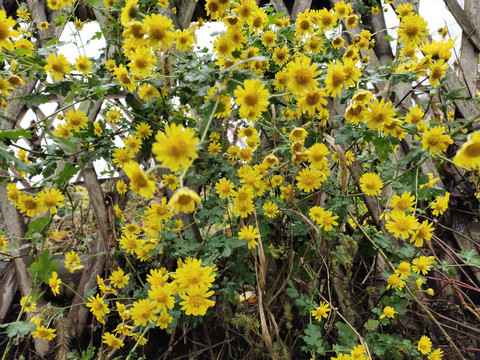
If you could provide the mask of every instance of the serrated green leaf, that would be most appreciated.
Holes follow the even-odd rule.
[[[29,229],[36,232],[41,232],[45,226],[47,226],[51,220],[51,217],[41,217],[31,221],[28,225]]]
[[[22,137],[26,139],[31,139],[32,137],[31,133],[28,131],[24,129],[20,129],[18,130],[14,130],[0,131],[0,139],[4,140],[5,139],[9,139],[13,141],[17,141]]]
[[[17,336],[22,337],[26,336],[28,334],[36,329],[36,325],[33,323],[22,321],[14,321],[16,322],[12,322],[5,324],[0,324],[0,328],[6,328],[5,333],[8,337],[12,338]]]
[[[367,330],[371,330],[372,331],[376,330],[379,324],[379,321],[374,319],[369,319],[364,325],[364,326]]]
[[[49,251],[50,250],[45,250],[40,253],[38,257],[38,261],[32,263],[28,271],[31,277],[34,278],[36,274],[39,280],[47,284],[52,272],[57,271],[57,270],[61,262],[57,260],[53,260]]]

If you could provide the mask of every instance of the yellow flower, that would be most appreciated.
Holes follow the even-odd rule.
[[[384,104],[385,99],[382,98],[381,100],[375,99],[373,103],[369,103],[368,106],[369,111],[365,115],[365,119],[368,123],[367,125],[371,130],[376,129],[382,132],[384,125],[390,126],[394,120],[395,109],[391,107],[392,103],[390,101]]]
[[[78,56],[76,59],[75,69],[80,72],[85,76],[86,76],[91,72],[92,62],[87,56],[83,55]]]
[[[430,259],[424,256],[419,256],[421,257],[415,258],[412,262],[412,269],[416,274],[420,274],[425,275],[431,270],[430,266],[432,262]]]
[[[128,70],[122,65],[124,64],[120,64],[120,66],[113,69],[113,73],[116,77],[117,79],[123,87],[130,91],[134,91],[136,89],[137,85],[129,75]]]
[[[85,113],[81,110],[70,110],[65,114],[65,118],[67,121],[67,126],[72,127],[73,127],[76,132],[80,131],[81,128],[86,128],[88,119]]]
[[[34,47],[33,43],[28,40],[24,38],[22,38],[17,41],[16,41],[14,45],[16,49],[23,49],[27,50],[24,54],[30,57],[34,48]]]
[[[155,182],[149,179],[142,170],[137,162],[133,161],[130,161],[123,166],[123,168],[130,180],[130,188],[136,193],[148,199],[152,198],[156,190]]]
[[[445,69],[449,68],[448,67],[448,64],[442,59],[430,63],[429,68],[430,69],[429,76],[429,81],[431,85],[435,88],[438,86],[439,82],[440,79],[445,76]]]
[[[417,219],[412,215],[407,215],[403,212],[392,212],[391,217],[392,221],[387,221],[386,225],[386,229],[393,234],[397,238],[401,236],[406,239],[415,232],[419,225]]]
[[[427,24],[425,20],[419,15],[414,13],[410,13],[402,18],[400,22],[400,29],[396,31],[399,37],[399,42],[404,42],[406,46],[416,46],[423,40],[427,33]]]
[[[8,244],[7,240],[6,240],[4,235],[1,235],[0,238],[0,251],[4,252],[6,249],[6,247]]]
[[[326,87],[325,85],[325,90],[329,92],[332,97],[341,97],[341,90],[344,86],[344,82],[346,81],[346,75],[343,65],[339,62],[338,62],[328,64],[327,73],[327,77],[325,81]]]
[[[287,47],[283,46],[284,47],[276,47],[274,50],[272,57],[274,61],[275,64],[279,66],[283,66],[287,62],[290,57],[289,51]]]
[[[73,136],[73,134],[70,130],[70,126],[69,126],[66,124],[59,123],[57,129],[54,130],[54,135],[58,137],[65,137],[69,138],[69,137]]]
[[[173,318],[173,317],[169,315],[166,311],[162,311],[158,317],[158,319],[156,325],[158,327],[161,329],[165,329],[169,326],[167,325],[172,322]]]
[[[205,315],[208,308],[214,306],[215,302],[207,298],[213,295],[215,293],[212,291],[208,291],[204,287],[199,289],[188,289],[184,294],[180,293],[180,297],[185,301],[180,302],[181,307],[182,306],[181,310],[185,311],[185,315],[191,315],[195,316],[199,315],[201,316]]]
[[[386,317],[393,319],[395,314],[399,313],[395,311],[393,307],[387,306],[383,309],[383,313],[380,317],[380,319],[382,319]]]
[[[398,265],[398,269],[397,270],[402,279],[410,277],[411,273],[410,272],[410,264],[407,262],[403,261]]]
[[[393,209],[392,213],[399,212],[404,212],[407,210],[414,210],[413,206],[415,203],[415,196],[411,195],[411,193],[406,191],[400,196],[396,195],[394,195],[389,205],[389,207],[393,208]]]
[[[119,180],[116,185],[116,188],[119,194],[123,194],[126,193],[127,189],[127,185],[126,184],[123,180]]]
[[[431,223],[427,220],[424,220],[420,225],[417,230],[412,236],[410,242],[414,242],[414,246],[419,247],[423,246],[423,241],[430,241],[430,240],[432,236],[433,228],[433,224]]]
[[[47,22],[41,22],[40,25],[40,29],[44,31],[48,29],[49,25],[49,23]]]
[[[329,304],[322,302],[320,302],[320,306],[315,310],[313,310],[312,309],[311,314],[316,320],[321,321],[322,319],[323,318],[327,318],[328,316],[328,312],[330,311]]]
[[[130,61],[128,65],[132,74],[137,75],[142,78],[144,78],[150,74],[153,68],[156,61],[157,61],[155,57],[150,49],[146,47],[139,47],[134,51],[128,52],[127,56]]]
[[[56,329],[48,329],[43,326],[37,326],[36,331],[33,331],[32,334],[35,338],[36,337],[43,339],[51,340],[55,338],[56,337],[55,330]]]
[[[51,76],[55,81],[64,80],[63,74],[71,71],[70,65],[64,55],[60,54],[56,57],[54,53],[50,53],[47,59],[46,58],[47,65],[44,66],[45,71],[49,71]]]
[[[180,125],[172,123],[171,125],[165,127],[165,133],[159,132],[155,136],[156,141],[152,147],[152,152],[156,155],[156,159],[162,162],[164,167],[168,168],[172,171],[177,171],[181,168],[186,169],[191,165],[192,160],[198,157],[197,153],[198,149],[196,145],[199,141],[199,139],[195,137],[194,131],[187,127],[185,129]]]
[[[267,202],[262,206],[265,215],[270,218],[275,218],[278,214],[278,206],[276,203],[272,202]]]
[[[447,193],[443,196],[438,196],[436,199],[429,207],[433,209],[432,213],[436,216],[442,215],[446,210],[448,208],[450,193],[446,192]]]
[[[134,154],[126,149],[122,148],[118,148],[113,152],[112,157],[112,161],[122,167],[126,164],[130,162],[134,157]]]
[[[124,272],[122,269],[118,267],[117,271],[113,271],[109,278],[110,282],[111,280],[111,285],[119,289],[123,288],[128,282],[130,278],[127,274],[126,276]]]
[[[441,359],[443,356],[444,355],[442,350],[441,349],[437,349],[431,353],[428,357],[428,360],[441,360]]]
[[[146,28],[146,40],[149,45],[155,50],[161,45],[165,46],[166,48],[170,48],[172,44],[172,40],[174,36],[173,25],[172,21],[166,17],[162,15],[158,14],[152,14],[146,16],[143,21]]]
[[[142,144],[142,140],[135,135],[129,135],[124,141],[124,148],[128,151],[132,152],[134,154],[140,151]]]
[[[406,284],[405,281],[401,280],[399,273],[395,273],[393,274],[387,278],[387,290],[391,288],[391,287],[397,290],[401,290],[405,285]]]
[[[150,301],[149,299],[145,299],[134,302],[131,311],[131,317],[134,322],[135,326],[141,325],[145,326],[149,323],[155,322],[157,319],[155,315],[160,311],[155,308],[155,303]]]
[[[51,277],[49,280],[49,285],[54,295],[58,295],[59,293],[59,287],[62,283],[60,279],[58,278],[58,274],[55,272],[53,272]]]
[[[23,311],[28,313],[34,311],[36,308],[36,304],[32,297],[28,297],[28,298],[24,296],[24,297],[21,298],[20,302],[20,306],[23,307]]]
[[[225,199],[227,199],[231,197],[234,193],[234,185],[231,181],[224,178],[222,178],[216,183],[215,188],[220,198]]]
[[[428,354],[431,352],[432,343],[430,339],[426,335],[422,336],[418,344],[418,349],[423,355]]]
[[[270,95],[264,84],[261,84],[260,79],[248,79],[244,81],[243,87],[239,85],[235,91],[234,90],[235,101],[239,108],[239,113],[240,117],[255,121],[259,117],[261,116],[262,112],[266,111],[269,103],[267,100]]]
[[[302,190],[307,193],[315,190],[320,188],[323,179],[321,171],[313,168],[305,168],[300,171],[296,177],[297,183],[298,188]]]
[[[16,205],[18,209],[19,209],[21,213],[26,213],[27,217],[32,217],[38,214],[41,214],[42,210],[41,204],[40,203],[38,199],[32,197],[32,196],[23,193],[18,196],[18,201]]]
[[[170,200],[168,204],[171,207],[173,207],[175,213],[181,211],[185,213],[190,213],[195,211],[195,204],[201,201],[200,197],[193,190],[186,188],[181,188],[176,191]]]
[[[11,51],[14,49],[12,42],[7,38],[12,37],[18,37],[19,33],[15,30],[11,30],[16,23],[10,16],[7,19],[5,10],[1,9],[0,12],[0,50],[4,49]]]
[[[184,29],[182,30],[177,30],[175,34],[175,47],[180,51],[187,51],[193,49],[193,44],[195,40],[195,34],[189,29]]]
[[[317,70],[317,64],[311,64],[311,59],[305,56],[298,56],[295,60],[287,65],[287,85],[294,95],[299,95],[311,91],[318,88],[318,80],[314,79],[319,76],[321,72]]]
[[[90,310],[94,316],[96,316],[97,320],[102,323],[104,323],[103,316],[106,314],[110,313],[110,310],[103,300],[103,297],[102,299],[98,293],[96,297],[92,295],[88,299],[88,303],[86,303],[86,306],[90,308]]]
[[[64,195],[60,191],[56,189],[49,190],[45,190],[38,194],[38,200],[43,208],[45,210],[49,211],[53,214],[57,214],[57,207],[62,207],[65,199]]]
[[[480,132],[476,132],[471,135],[471,139],[463,144],[461,149],[457,153],[453,160],[457,166],[464,167],[469,170],[476,169],[480,167]]]
[[[104,343],[113,348],[120,348],[124,346],[124,342],[120,339],[116,337],[112,334],[108,332],[106,332],[102,335],[103,343]]]
[[[164,174],[163,176],[162,174],[163,181],[170,189],[170,190],[174,191],[179,185],[179,179],[173,174]]]
[[[214,155],[214,156],[219,154],[221,151],[222,147],[220,143],[216,142],[211,142],[208,147],[208,150],[209,154]]]
[[[256,226],[255,228],[251,225],[247,225],[249,226],[245,226],[240,230],[238,235],[241,240],[243,239],[248,241],[248,248],[251,249],[256,247],[254,246],[258,245],[258,243],[256,239],[261,237]]]
[[[141,139],[147,139],[151,136],[153,132],[150,125],[145,123],[146,122],[142,122],[135,127],[136,131],[136,136]]]
[[[68,253],[65,254],[66,262],[65,260],[66,268],[72,273],[76,270],[80,269],[84,267],[83,265],[80,265],[81,260],[77,253],[76,254],[73,250]]]
[[[381,192],[383,185],[383,184],[380,178],[377,174],[371,173],[364,173],[359,180],[361,189],[366,195],[377,195]]]

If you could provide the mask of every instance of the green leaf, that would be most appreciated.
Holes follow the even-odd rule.
[[[24,129],[20,129],[18,130],[14,130],[0,131],[0,139],[4,140],[5,139],[9,139],[13,141],[17,141],[22,137],[26,139],[31,139],[32,137],[31,133],[28,131]]]
[[[72,177],[79,172],[80,168],[79,167],[75,168],[71,163],[67,163],[64,168],[60,173],[57,180],[53,181],[53,182],[59,186],[61,186],[71,180]]]
[[[371,319],[369,319],[364,325],[364,326],[367,330],[371,330],[372,331],[376,330],[379,324],[379,320]]]
[[[480,266],[480,259],[478,255],[474,249],[471,249],[467,251],[463,251],[459,253],[459,256],[463,258],[468,265],[475,266]]]
[[[347,347],[353,348],[357,343],[357,336],[355,332],[346,324],[340,322],[336,322],[335,325],[338,330],[338,335],[339,343]]]
[[[47,226],[51,220],[51,217],[41,217],[31,221],[28,225],[29,229],[35,232],[37,232],[41,233],[45,226]]]
[[[305,335],[302,336],[302,338],[309,347],[313,349],[316,353],[321,354],[325,354],[325,349],[322,345],[323,341],[322,334],[321,330],[322,330],[321,326],[316,325],[310,322],[304,332]]]
[[[49,251],[50,250],[44,250],[39,254],[37,262],[32,263],[28,271],[31,277],[34,278],[36,273],[41,282],[47,283],[50,277],[52,272],[56,271],[59,268],[60,262],[59,260],[53,260]]]
[[[6,324],[0,324],[0,328],[6,328],[5,333],[9,338],[12,338],[17,336],[21,337],[25,336],[36,329],[36,325],[33,323],[22,321],[17,321]]]
[[[28,108],[37,107],[50,101],[48,97],[42,94],[29,94],[21,97],[20,102],[20,103],[25,105]]]

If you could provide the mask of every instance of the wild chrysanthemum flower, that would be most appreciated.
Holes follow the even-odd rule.
[[[422,41],[427,34],[427,24],[425,20],[419,15],[414,13],[410,13],[402,18],[400,22],[400,29],[396,31],[399,37],[399,42],[404,42],[406,46],[410,45],[415,46],[422,42]]]
[[[387,278],[387,290],[391,288],[393,288],[396,290],[400,290],[404,287],[406,283],[400,277],[399,273],[396,272]]]
[[[256,226],[255,228],[251,225],[247,225],[249,226],[244,226],[240,231],[238,235],[239,239],[243,239],[248,241],[248,248],[250,249],[255,248],[255,246],[259,244],[256,240],[256,239],[261,237]]]
[[[215,270],[213,266],[202,266],[202,260],[189,257],[177,269],[175,273],[171,277],[175,279],[179,289],[190,289],[195,290],[202,289],[206,289],[210,288],[215,280]]]
[[[173,174],[165,174],[163,175],[162,176],[163,180],[161,181],[165,184],[173,191],[179,186],[179,179]]]
[[[80,72],[85,76],[86,76],[91,72],[92,62],[87,56],[83,55],[78,56],[76,59],[75,69]]]
[[[25,296],[21,298],[20,302],[20,306],[23,307],[23,311],[28,313],[34,311],[36,308],[36,303],[32,297],[27,297]]]
[[[227,199],[231,197],[234,193],[234,185],[231,181],[224,178],[222,178],[216,183],[215,187],[216,191],[220,198],[225,199]]]
[[[44,210],[49,211],[53,214],[57,213],[57,208],[63,206],[63,202],[65,199],[64,195],[60,191],[56,189],[52,189],[50,190],[45,190],[39,193],[38,200]]]
[[[42,338],[40,339],[52,340],[56,337],[55,330],[56,329],[50,329],[46,328],[43,326],[37,326],[36,330],[32,332],[32,335],[35,337]]]
[[[130,76],[128,70],[122,65],[124,64],[120,64],[119,66],[114,68],[113,71],[113,75],[115,75],[120,84],[129,91],[133,91],[136,89],[137,85]]]
[[[318,82],[315,78],[319,76],[321,72],[317,70],[317,64],[311,64],[311,58],[304,56],[298,56],[295,61],[291,62],[287,65],[287,85],[290,90],[296,95],[302,95],[303,93],[311,91],[318,88]]]
[[[406,239],[415,232],[419,225],[417,219],[412,215],[407,215],[403,212],[392,212],[391,217],[391,221],[387,221],[385,226],[387,230],[393,234],[397,238],[401,236]]]
[[[398,266],[397,270],[401,278],[406,278],[410,277],[411,273],[410,272],[410,265],[408,262],[402,261]]]
[[[279,66],[283,66],[287,62],[290,57],[289,50],[286,46],[282,46],[284,47],[276,47],[273,52],[272,57],[274,61],[275,64]]]
[[[322,176],[321,171],[313,168],[303,168],[298,174],[296,178],[298,188],[308,193],[320,188],[322,181]]]
[[[55,81],[64,80],[63,74],[68,73],[71,71],[70,65],[66,58],[63,54],[60,54],[56,57],[54,53],[50,53],[46,61],[47,63],[44,68],[45,70],[50,72],[50,75]]]
[[[418,344],[418,349],[423,355],[428,354],[431,352],[432,343],[429,337],[425,336],[422,336]]]
[[[130,180],[130,188],[136,193],[148,199],[152,198],[156,190],[155,182],[149,179],[140,167],[138,163],[134,161],[129,162],[124,164],[123,168]]]
[[[457,166],[464,167],[469,170],[476,169],[480,167],[480,132],[474,132],[469,140],[463,144],[461,149],[457,153],[453,160]]]
[[[156,325],[158,327],[161,329],[166,329],[173,319],[173,317],[168,314],[167,311],[161,311],[158,317]]]
[[[395,308],[388,306],[387,306],[383,309],[383,313],[380,317],[380,319],[382,319],[386,317],[389,318],[393,319],[395,314],[398,314],[398,312],[393,309]]]
[[[368,122],[367,126],[371,129],[383,130],[384,125],[389,125],[393,122],[396,109],[392,108],[392,104],[390,101],[385,104],[385,99],[382,98],[381,100],[375,99],[373,103],[369,103],[368,106],[369,111],[365,115],[365,121]]]
[[[15,38],[19,36],[18,31],[10,29],[17,23],[10,16],[7,18],[5,10],[1,9],[0,12],[0,50],[4,49],[11,51],[14,49],[12,42],[8,39],[12,37]]]
[[[445,76],[445,69],[449,68],[448,67],[448,64],[442,59],[430,63],[429,67],[430,71],[428,75],[429,75],[429,81],[431,85],[435,88],[439,85],[439,80]]]
[[[181,188],[176,191],[170,200],[168,204],[171,208],[172,206],[176,214],[181,211],[185,213],[190,213],[195,211],[195,204],[201,201],[200,197],[193,190],[186,188]]]
[[[193,49],[193,44],[195,40],[195,35],[193,31],[189,29],[184,29],[182,30],[177,30],[175,34],[175,47],[180,51],[188,51],[192,49]]]
[[[323,318],[327,318],[330,311],[330,309],[329,304],[322,302],[320,302],[320,306],[316,309],[311,311],[311,315],[318,321],[322,321]]]
[[[52,272],[52,275],[50,279],[49,280],[49,285],[53,294],[56,295],[60,294],[59,293],[59,287],[62,283],[60,279],[59,280],[58,275],[56,272]]]
[[[267,99],[268,99],[270,95],[264,84],[261,84],[260,79],[248,79],[244,81],[243,87],[239,85],[235,91],[234,90],[235,101],[239,108],[239,116],[254,121],[261,116],[262,112],[266,111],[269,103]]]
[[[131,317],[134,322],[135,326],[141,325],[145,326],[149,323],[154,323],[157,319],[156,315],[159,311],[155,306],[154,302],[147,299],[142,299],[134,302],[131,310]]]
[[[118,269],[112,272],[112,273],[109,278],[110,282],[111,280],[111,285],[119,289],[122,289],[128,282],[130,278],[127,274],[126,276],[124,272],[121,268],[118,267]]]
[[[431,270],[430,266],[432,262],[430,259],[424,256],[419,256],[421,257],[415,258],[412,262],[412,269],[416,274],[420,274],[425,275]]]
[[[431,224],[428,220],[424,220],[419,226],[417,230],[412,236],[411,240],[409,241],[414,243],[414,246],[419,247],[423,246],[423,241],[430,241],[432,236],[432,233],[434,229],[432,222]]]
[[[149,45],[155,50],[161,45],[167,48],[171,47],[173,42],[172,41],[174,37],[174,29],[172,21],[166,17],[160,14],[150,14],[145,17],[143,21],[146,28],[146,40]]]
[[[91,295],[86,304],[86,306],[90,308],[90,310],[94,316],[96,316],[97,320],[102,323],[104,323],[103,316],[106,314],[110,313],[110,309],[108,307],[105,303],[102,297],[98,294],[95,296]]]
[[[275,218],[278,214],[278,209],[279,209],[277,204],[273,202],[268,202],[264,204],[262,208],[264,212],[265,215],[270,218]]]
[[[450,144],[453,144],[453,141],[448,134],[444,134],[446,128],[442,126],[438,126],[434,127],[431,127],[426,130],[422,137],[422,151],[428,150],[430,154],[436,154],[447,149]]]
[[[42,212],[42,207],[38,199],[26,194],[22,193],[18,196],[18,201],[16,205],[18,209],[19,209],[21,213],[26,213],[27,217],[32,217]]]
[[[199,315],[201,316],[205,315],[208,308],[214,306],[215,302],[207,298],[215,293],[212,291],[208,291],[204,288],[200,288],[198,289],[188,289],[184,294],[180,293],[180,297],[185,301],[180,302],[181,307],[182,306],[181,310],[185,311],[185,315],[191,315],[195,316]]]
[[[428,360],[441,360],[441,359],[443,356],[444,355],[442,350],[441,349],[437,349],[431,353],[428,357]]]
[[[76,132],[80,131],[80,129],[86,128],[88,119],[85,113],[81,110],[70,110],[65,114],[65,118],[67,122],[67,126],[72,127],[73,127]]]
[[[371,173],[364,173],[359,180],[361,189],[366,195],[377,195],[381,192],[383,185],[383,184],[380,178],[377,174]]]
[[[325,90],[329,92],[332,97],[341,97],[341,90],[344,86],[344,82],[346,81],[346,75],[344,71],[344,66],[340,62],[336,62],[328,65],[327,72],[327,77],[325,81],[326,87],[325,85]]]
[[[131,152],[124,148],[118,148],[113,152],[112,157],[112,161],[122,167],[126,164],[130,162],[134,157],[135,156],[133,152]]]
[[[436,216],[442,215],[446,210],[448,208],[450,193],[446,192],[444,196],[438,196],[435,201],[431,203],[430,208],[433,209],[432,212],[433,215]]]
[[[119,180],[116,184],[116,188],[119,194],[123,194],[126,193],[127,189],[127,185],[126,184],[123,180]]]
[[[169,209],[168,205],[167,204],[167,200],[164,196],[161,201],[161,203],[152,203],[146,208],[145,213],[149,220],[159,223],[168,221],[173,215],[173,214]]]
[[[198,158],[198,148],[196,145],[199,141],[199,139],[195,137],[194,131],[188,127],[184,128],[180,125],[172,123],[171,125],[165,127],[165,133],[161,132],[158,132],[155,137],[156,141],[152,146],[152,152],[156,155],[156,159],[162,162],[164,166],[173,171],[177,171],[181,168],[186,169],[191,165],[192,160]]]
[[[174,295],[171,285],[167,284],[161,285],[152,286],[148,293],[149,298],[155,302],[156,308],[165,311],[168,307],[168,309],[172,309],[175,304]]]
[[[120,339],[116,337],[112,334],[108,332],[106,332],[102,335],[103,343],[104,343],[108,345],[109,347],[114,348],[120,348],[124,346],[124,342]]]
[[[389,207],[393,208],[392,214],[394,212],[404,212],[407,210],[414,210],[413,206],[415,203],[415,196],[411,195],[411,193],[406,191],[400,196],[396,195],[394,195],[389,205]]]

